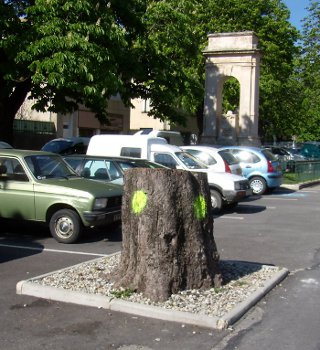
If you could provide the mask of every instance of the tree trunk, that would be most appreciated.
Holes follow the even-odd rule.
[[[149,169],[138,168],[126,170],[124,178],[124,191],[122,211],[122,229],[123,239],[120,263],[115,275],[115,288],[129,288],[142,293],[153,301],[163,301],[168,299],[170,295],[186,289],[205,289],[221,285],[221,274],[219,270],[219,257],[213,235],[213,220],[209,188],[206,174],[201,173],[197,174],[181,170],[163,169]]]
[[[31,88],[31,80],[30,78],[22,82],[16,84],[14,88],[12,86],[12,91],[10,94],[10,89],[5,85],[5,81],[0,76],[0,140],[5,141],[11,144],[13,143],[13,125],[16,114],[26,98],[28,93]]]

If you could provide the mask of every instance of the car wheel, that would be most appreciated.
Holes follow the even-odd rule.
[[[79,216],[74,210],[66,209],[62,209],[54,213],[50,219],[49,226],[51,234],[58,242],[63,243],[72,243],[76,242],[79,238],[81,234],[82,230],[82,224]]]
[[[222,199],[221,195],[218,191],[211,189],[210,188],[210,193],[212,208],[214,213],[217,213],[221,211],[222,209]]]
[[[251,189],[252,187],[253,194],[257,195],[261,195],[264,194],[267,188],[266,181],[261,177],[252,177],[249,181]]]

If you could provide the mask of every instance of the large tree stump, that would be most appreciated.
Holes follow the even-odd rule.
[[[182,170],[138,168],[127,170],[124,177],[124,191],[122,209],[122,234],[123,238],[121,258],[118,269],[115,274],[115,287],[129,288],[142,293],[153,301],[163,301],[168,299],[170,295],[182,290],[210,288],[221,284],[221,274],[219,270],[219,257],[213,235],[213,219],[211,207],[210,193],[206,174],[201,173],[196,175]]]

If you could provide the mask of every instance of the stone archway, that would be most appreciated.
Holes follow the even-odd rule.
[[[208,34],[208,45],[203,53],[206,58],[206,84],[205,89],[203,133],[201,136],[201,143],[216,144],[259,145],[258,128],[259,86],[260,58],[261,54],[258,48],[258,37],[252,32],[237,32],[231,33]],[[224,83],[229,77],[233,77],[237,79],[240,86],[239,111],[237,115],[229,115],[230,119],[226,116],[222,116],[222,95]],[[231,132],[225,132],[225,125],[229,125]]]

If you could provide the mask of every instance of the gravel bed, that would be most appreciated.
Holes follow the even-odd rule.
[[[172,295],[166,302],[153,302],[146,298],[140,293],[135,293],[128,290],[114,290],[112,281],[106,280],[105,275],[111,273],[114,268],[118,266],[121,253],[97,259],[47,275],[41,278],[35,279],[32,282],[44,285],[74,291],[80,291],[85,293],[102,295],[116,298],[121,298],[128,301],[161,307],[168,309],[176,310],[216,317],[222,317],[237,305],[243,301],[250,295],[266,284],[264,283],[271,278],[279,271],[280,267],[235,261],[220,261],[220,265],[223,277],[224,283],[222,287],[202,291],[198,290],[186,290]]]

